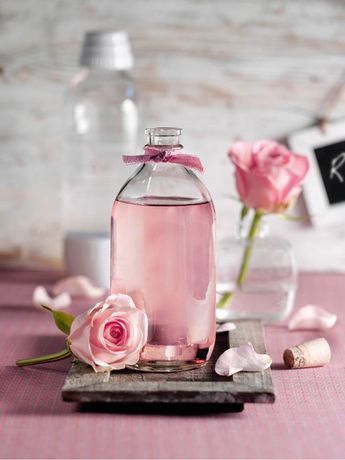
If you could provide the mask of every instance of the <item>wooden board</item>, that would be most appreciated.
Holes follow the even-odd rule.
[[[251,402],[262,403],[273,403],[275,398],[270,369],[257,373],[242,372],[229,377],[218,376],[214,371],[215,363],[219,355],[229,347],[229,333],[222,333],[217,335],[217,342],[211,360],[203,367],[195,370],[175,373],[147,373],[127,370],[110,373],[109,381],[106,374],[96,373],[88,366],[79,362],[73,363],[62,389],[63,400],[82,403],[159,404],[202,404],[214,405],[227,404],[234,405],[233,410],[241,410],[243,403]],[[259,321],[236,321],[237,329],[230,332],[230,346],[235,347],[250,341],[258,353],[266,353],[262,326]]]

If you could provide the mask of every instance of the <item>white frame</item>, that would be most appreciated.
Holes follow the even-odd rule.
[[[315,155],[314,149],[343,141],[345,141],[345,121],[337,122],[327,123],[323,131],[317,126],[294,133],[288,137],[288,142],[292,151],[296,153],[305,154],[308,158],[310,162],[310,169],[303,187],[303,193],[311,220],[313,224],[319,226],[337,223],[342,221],[345,222],[345,202],[336,203],[331,205],[328,200],[327,194],[317,162]]]

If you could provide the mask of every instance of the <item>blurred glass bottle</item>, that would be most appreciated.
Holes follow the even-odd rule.
[[[134,86],[130,71],[133,67],[133,58],[127,33],[122,31],[110,32],[90,32],[85,35],[80,60],[81,70],[74,76],[68,89],[65,109],[65,122],[67,126],[64,174],[64,193],[63,208],[65,237],[64,241],[66,270],[70,274],[80,274],[88,276],[97,284],[109,287],[109,260],[110,254],[109,231],[109,212],[114,194],[120,187],[128,175],[128,170],[122,166],[122,154],[134,152],[136,145],[138,116],[134,96]]]

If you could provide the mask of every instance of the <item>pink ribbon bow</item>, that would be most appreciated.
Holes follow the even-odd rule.
[[[159,147],[144,147],[144,154],[140,155],[123,155],[122,157],[125,164],[135,164],[151,162],[152,161],[157,163],[164,162],[179,164],[189,168],[195,169],[200,172],[204,171],[203,165],[198,157],[192,154],[184,153],[174,153],[177,149],[168,149],[166,150]]]

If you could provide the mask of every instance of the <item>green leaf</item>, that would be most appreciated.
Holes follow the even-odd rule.
[[[237,196],[230,194],[232,195],[227,194],[226,196],[225,194],[225,197],[238,202],[241,202],[241,199]]]
[[[75,318],[74,316],[68,313],[57,310],[55,310],[46,305],[41,304],[42,307],[51,313],[54,319],[56,325],[61,331],[67,335],[69,335],[71,327],[72,324]]]
[[[291,221],[300,222],[304,222],[308,221],[308,217],[306,216],[293,216],[286,214],[281,214],[280,217],[281,219]]]

